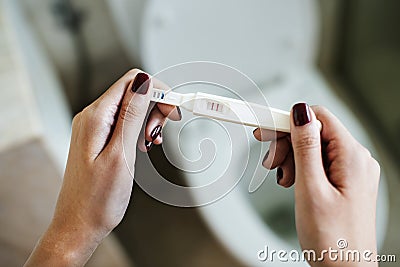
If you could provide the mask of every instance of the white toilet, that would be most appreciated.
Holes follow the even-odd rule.
[[[219,62],[236,68],[250,77],[260,88],[262,93],[273,107],[289,110],[293,103],[300,101],[326,106],[338,116],[360,142],[374,152],[370,140],[356,118],[340,99],[333,93],[314,65],[318,46],[319,22],[317,0],[254,0],[250,1],[238,0],[169,1],[157,0],[109,0],[109,4],[125,48],[132,60],[138,62],[150,73],[156,73],[166,68],[179,63],[198,60]],[[293,189],[283,189],[276,185],[275,172],[270,172],[267,178],[256,192],[250,194],[248,190],[251,177],[244,175],[239,184],[217,201],[200,207],[199,210],[210,228],[235,257],[248,266],[293,266],[293,262],[261,262],[256,255],[265,245],[274,250],[285,249],[289,251],[298,248],[294,224]],[[237,126],[212,122],[198,121],[181,131],[183,123],[193,123],[191,115],[184,113],[184,120],[180,123],[169,123],[164,130],[164,139],[166,153],[174,163],[184,168],[190,168],[191,162],[201,156],[205,148],[198,144],[210,137],[216,150],[215,156],[212,160],[215,168],[205,168],[204,172],[186,172],[188,185],[197,186],[211,182],[223,168],[224,159],[229,155],[230,162],[241,162],[241,152],[252,160],[254,150],[261,149],[264,153],[267,148],[249,137],[246,146],[234,146],[235,154],[229,154],[233,147],[227,142],[226,131],[236,132]],[[388,197],[384,174],[382,174],[382,181],[379,194],[377,224],[378,246],[382,245],[385,236],[388,213]],[[244,90],[236,92],[249,99],[257,99],[258,92]],[[236,168],[230,168],[229,175],[241,175],[243,171],[238,163]],[[266,175],[267,171],[260,166],[252,165],[257,175]],[[202,201],[205,193],[198,193],[194,190],[191,196],[194,200]],[[252,128],[244,128],[243,134],[251,135]],[[295,266],[308,266],[303,261]],[[208,131],[202,130],[205,125]],[[181,150],[177,152],[178,145]]]

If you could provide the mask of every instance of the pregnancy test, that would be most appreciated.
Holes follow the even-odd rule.
[[[193,113],[194,115],[207,117],[238,124],[272,130],[290,133],[290,112],[285,111],[257,104],[235,99],[209,94],[199,92],[197,93],[188,93],[184,94],[171,91],[166,91],[161,89],[153,88],[152,92],[150,92],[152,101],[181,107],[186,110]],[[320,121],[317,121],[319,129],[322,130],[322,125]],[[271,117],[267,115],[271,113]]]

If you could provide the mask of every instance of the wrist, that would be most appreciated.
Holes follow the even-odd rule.
[[[84,229],[83,227],[71,227],[71,225],[56,223],[53,221],[38,243],[26,265],[29,266],[35,266],[37,262],[40,262],[41,266],[84,266],[102,240],[103,238],[88,229]]]
[[[86,258],[85,263],[97,247],[101,241],[101,239],[91,231],[77,228],[71,228],[71,229],[60,226],[50,226],[48,234],[48,240],[51,245],[54,245],[55,250],[62,253],[66,256],[66,260],[72,260],[73,262],[77,262],[81,260]]]

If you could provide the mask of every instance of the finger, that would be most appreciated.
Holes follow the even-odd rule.
[[[157,107],[158,109],[161,113],[162,114],[169,119],[174,121],[178,121],[182,119],[182,116],[180,108],[175,106],[159,103],[157,103]]]
[[[293,185],[295,181],[295,167],[294,162],[293,153],[294,152],[290,151],[285,159],[278,169],[281,168],[279,177],[278,174],[278,170],[277,173],[277,183],[282,186],[287,188]]]
[[[276,131],[268,130],[264,129],[256,128],[253,132],[254,137],[259,141],[272,141],[289,135],[288,133]]]
[[[180,108],[175,106],[161,103],[157,103],[157,106],[161,112],[165,116],[174,121],[180,121],[182,117]],[[155,88],[162,89],[166,91],[170,90],[170,87],[166,84],[156,78],[153,77],[152,79]]]
[[[144,136],[144,132],[142,135],[142,132],[139,136],[137,145],[138,149],[142,152],[146,152],[148,151],[146,145],[145,137]]]
[[[118,112],[124,96],[127,89],[135,78],[138,73],[143,72],[139,69],[132,69],[126,73],[118,80],[93,103],[99,109],[103,110],[112,109],[114,116]]]
[[[282,164],[290,150],[290,144],[287,138],[282,138],[275,141],[272,141],[269,150],[265,156],[262,164],[265,168],[269,169],[273,169]]]
[[[344,170],[351,169],[351,166],[355,166],[359,157],[357,152],[361,146],[340,121],[338,118],[325,108],[320,106],[315,106],[311,108],[316,111],[316,115],[323,125],[321,134],[321,138],[324,146],[324,150],[325,168],[329,171],[330,166],[333,161],[339,162]],[[329,181],[337,188],[346,187],[350,183],[360,183],[359,177],[355,177],[346,180],[345,178],[349,176],[342,173],[342,175],[329,175]]]
[[[155,145],[161,144],[162,140],[161,132],[166,120],[166,118],[156,106],[151,112],[149,115],[145,129],[145,137],[144,139],[146,151],[148,151],[152,148],[153,144],[157,144]]]
[[[138,149],[142,152],[147,152],[152,149],[153,144],[158,145],[162,143],[162,135],[161,133],[162,129],[159,130],[160,133],[157,137],[157,133],[158,129],[155,128],[158,126],[164,126],[166,122],[166,118],[176,121],[182,118],[181,112],[179,107],[174,106],[160,103],[157,104],[150,113],[147,122],[145,129],[144,134],[140,134],[138,141]],[[158,84],[157,88],[168,90],[169,87],[160,81],[153,78],[151,79],[155,81],[155,84]],[[156,136],[156,138],[156,139],[152,141],[153,138],[150,136]]]
[[[334,141],[340,147],[344,149],[348,148],[350,143],[355,143],[356,141],[349,131],[346,128],[335,115],[333,115],[330,111],[325,108],[321,106],[312,106],[311,108],[315,113],[316,117],[320,120],[323,125],[321,133],[321,138],[323,142],[328,143]]]
[[[111,138],[116,122],[116,113],[117,115],[125,92],[129,84],[140,70],[135,69],[128,72],[116,82],[96,100],[82,111],[79,116],[79,121],[86,126],[80,130],[81,139],[85,142],[81,145],[85,146],[85,150],[90,154],[92,159],[96,159],[103,150]]]
[[[135,78],[137,74],[144,71],[138,69],[132,69],[127,72],[94,102],[95,106],[103,107],[103,109],[113,107],[118,110],[126,90],[130,84]],[[167,90],[170,88],[166,84],[155,78],[151,79],[154,87]]]
[[[146,126],[145,131],[145,140],[151,141],[156,145],[158,145],[162,143],[162,130],[167,121],[167,118],[156,108],[157,109],[153,109],[149,116],[149,119]]]
[[[321,177],[325,176],[322,159],[320,137],[320,132],[314,112],[309,107],[306,103],[299,103],[294,105],[291,111],[291,138],[294,156],[295,164],[296,179],[297,183],[303,184],[307,186],[314,186],[320,184]]]
[[[125,153],[125,160],[133,167],[133,160],[136,148],[137,141],[150,103],[150,94],[148,94],[151,90],[153,85],[149,75],[143,72],[139,72],[135,77],[133,81],[126,90],[120,106],[117,121],[110,142],[108,146],[114,150],[112,151],[123,151],[119,149],[123,146],[124,152],[128,152],[132,151],[132,153]]]

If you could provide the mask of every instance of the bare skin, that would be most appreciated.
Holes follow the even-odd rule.
[[[83,266],[103,239],[119,224],[124,215],[130,199],[133,183],[133,178],[130,174],[127,165],[133,170],[136,154],[136,145],[141,151],[146,151],[143,137],[139,138],[141,130],[150,102],[150,95],[132,92],[132,82],[141,70],[131,70],[113,85],[98,99],[74,117],[72,125],[72,133],[70,150],[62,187],[59,196],[54,216],[49,227],[40,240],[32,253],[25,266]],[[146,140],[151,141],[151,131],[158,125],[163,125],[166,121],[167,117],[173,120],[180,120],[180,115],[175,107],[159,104],[151,110],[144,130]],[[149,92],[153,84],[159,88],[166,88],[165,84],[152,78],[147,84]],[[122,152],[123,146],[127,149],[131,148],[125,159]],[[160,144],[162,140],[160,135],[154,140],[154,144]]]
[[[295,186],[295,204],[296,226],[300,244],[303,249],[313,249],[318,253],[329,248],[338,249],[337,244],[338,239],[345,239],[348,244],[348,249],[369,250],[376,255],[376,235],[375,231],[376,207],[380,169],[379,165],[366,148],[358,143],[335,116],[326,109],[319,106],[315,106],[309,109],[311,121],[303,126],[296,126],[293,121],[293,111],[292,109],[291,136],[278,132],[276,140],[273,132],[257,129],[254,133],[257,140],[264,141],[271,141],[276,143],[263,163],[263,166],[269,169],[281,168],[278,184],[284,187]],[[313,266],[378,266],[376,262],[351,262],[331,261],[325,257],[325,262],[309,262]],[[321,134],[316,124],[316,118],[322,122],[323,128]]]
[[[158,88],[166,88],[165,84],[155,79],[150,79],[141,84],[148,89],[147,93],[139,93],[136,76],[145,76],[139,69],[130,71],[114,84],[98,99],[73,118],[71,144],[66,169],[54,216],[47,230],[43,235],[34,249],[25,266],[83,266],[103,239],[120,223],[125,213],[132,193],[133,179],[129,171],[134,169],[137,147],[144,152],[151,142],[157,145],[162,143],[161,135],[152,135],[156,127],[165,123],[167,119],[178,120],[182,117],[177,108],[172,106],[157,104],[149,113],[142,135],[141,131],[150,103],[149,92],[153,85]],[[278,139],[274,141],[272,132],[256,130],[254,134],[258,140],[277,142],[276,151],[272,151],[263,164],[268,168],[280,167],[284,173],[278,184],[288,187],[295,183],[296,217],[296,224],[300,242],[303,249],[312,249],[319,251],[335,245],[339,238],[346,238],[351,249],[369,249],[376,254],[375,225],[375,216],[377,192],[379,177],[379,166],[366,149],[361,146],[329,111],[321,107],[313,107],[311,122],[302,126],[295,126],[292,121],[291,136],[278,132]],[[333,262],[325,261],[318,264],[310,262],[313,266],[358,266],[353,263]],[[321,135],[315,124],[315,115],[324,124]]]

